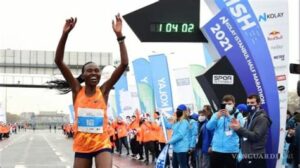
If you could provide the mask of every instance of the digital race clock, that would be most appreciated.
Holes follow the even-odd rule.
[[[200,0],[159,0],[159,1],[149,5],[127,14],[123,16],[125,20],[141,42],[207,42],[207,40],[204,36],[199,27],[200,25]]]
[[[168,22],[164,23],[152,23],[150,26],[150,30],[151,32],[162,33],[194,33],[196,27],[194,23],[177,23]]]

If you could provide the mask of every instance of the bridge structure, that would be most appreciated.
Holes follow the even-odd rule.
[[[54,62],[55,53],[54,51],[22,50],[2,49],[0,52],[0,87],[21,87],[44,88],[49,86],[46,83],[46,82],[53,79],[59,79],[63,77]],[[74,76],[79,75],[81,72],[82,65],[88,61],[92,61],[99,65],[101,69],[107,65],[113,65],[113,60],[112,53],[106,52],[77,52],[69,51],[65,52],[64,61],[70,68]]]

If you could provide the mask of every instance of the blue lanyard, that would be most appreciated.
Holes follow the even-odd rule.
[[[227,117],[230,119],[230,116],[225,116],[224,117],[224,125],[223,123],[224,131],[226,131],[227,130],[227,126],[226,121],[227,123]],[[231,129],[228,125],[228,130],[231,130]]]

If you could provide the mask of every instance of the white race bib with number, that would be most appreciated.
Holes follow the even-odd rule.
[[[103,133],[104,111],[103,109],[82,108],[78,108],[78,131],[88,133]]]

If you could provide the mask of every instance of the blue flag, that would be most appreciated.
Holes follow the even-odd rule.
[[[132,62],[135,76],[138,94],[139,99],[141,107],[141,112],[144,113],[148,113],[152,116],[153,116],[155,105],[154,99],[153,84],[150,65],[149,61],[144,58],[138,58]]]
[[[166,145],[161,152],[156,162],[155,168],[165,168],[166,164],[167,158],[168,153],[169,145]]]
[[[149,56],[151,70],[154,90],[155,99],[156,105],[156,109],[160,111],[162,113],[166,112],[172,115],[174,111],[173,109],[172,92],[168,66],[167,57],[163,54],[158,54],[160,55],[155,55]]]
[[[127,77],[126,73],[123,73],[122,75],[114,86],[115,90],[115,97],[117,112],[118,116],[120,116],[122,112],[120,102],[120,92],[124,91],[128,91],[128,86]]]

